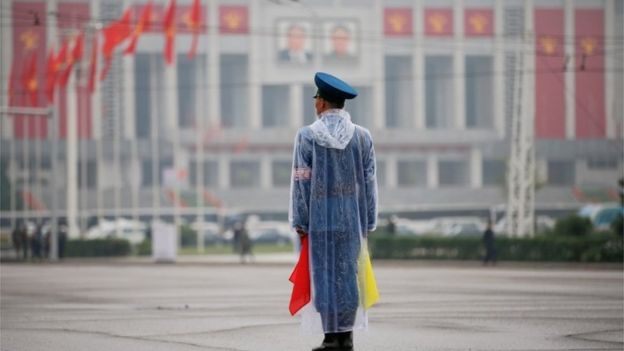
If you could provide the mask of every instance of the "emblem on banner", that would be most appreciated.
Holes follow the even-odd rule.
[[[438,33],[442,33],[446,28],[447,23],[448,21],[447,17],[439,13],[435,13],[428,17],[428,22],[433,32]]]
[[[20,39],[22,42],[25,50],[30,50],[35,49],[38,45],[39,36],[33,31],[31,30],[27,30],[20,35]]]
[[[555,52],[557,48],[557,42],[555,38],[551,36],[542,36],[539,40],[539,42],[543,52],[548,55],[553,55]]]
[[[595,38],[589,37],[584,37],[582,38],[581,39],[580,44],[583,54],[587,55],[591,55],[594,53],[597,46],[597,42]]]
[[[488,18],[482,14],[478,13],[473,15],[469,17],[469,23],[475,33],[480,34],[484,33],[488,24]]]
[[[402,33],[404,30],[407,20],[405,16],[400,14],[396,14],[389,16],[389,17],[388,21],[393,32],[398,33]]]
[[[242,23],[243,18],[242,17],[239,13],[233,11],[229,11],[225,14],[224,14],[223,18],[225,25],[228,29],[234,30],[239,29]]]

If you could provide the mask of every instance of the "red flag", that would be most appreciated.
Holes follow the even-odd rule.
[[[130,26],[132,12],[130,7],[123,14],[120,19],[112,23],[103,29],[102,32],[104,36],[104,42],[102,50],[105,61],[105,65],[100,78],[102,80],[106,77],[112,60],[112,56],[115,48],[125,40],[132,34]]]
[[[131,40],[127,48],[125,49],[124,54],[134,54],[135,52],[139,37],[144,31],[148,31],[150,29],[152,13],[152,3],[150,0],[144,7],[142,12],[141,17],[132,34]]]
[[[289,308],[291,315],[295,315],[301,308],[308,304],[311,298],[310,268],[309,267],[308,238],[307,235],[301,239],[301,246],[300,257],[289,279],[289,281],[293,283],[293,288]]]
[[[9,105],[12,106],[14,102],[13,99],[15,95],[15,81],[14,83],[15,77],[16,64],[15,60],[13,60],[12,65],[10,72],[8,84],[8,95]]]
[[[67,41],[62,47],[57,57],[57,61],[59,64],[59,69],[60,73],[59,80],[59,84],[62,88],[66,86],[70,76],[73,65],[73,54],[69,48],[71,42]]]
[[[72,52],[72,63],[76,62],[82,59],[83,55],[84,47],[84,35],[82,32],[78,34],[74,40],[74,46]]]
[[[54,98],[55,85],[56,85],[59,66],[57,62],[57,57],[54,53],[53,49],[50,49],[47,59],[46,84],[46,95],[48,102],[52,103]]]
[[[98,45],[98,33],[95,33],[93,38],[91,54],[89,68],[89,72],[88,91],[91,95],[95,91],[96,77],[97,67]]]
[[[37,104],[38,85],[37,76],[37,56],[33,53],[29,62],[26,66],[22,78],[22,83],[25,90],[28,94],[31,107],[32,106],[36,106]]]
[[[190,17],[190,21],[189,25],[191,29],[193,37],[190,52],[189,50],[188,58],[191,59],[195,56],[197,50],[199,34],[201,29],[200,27],[201,23],[201,13],[200,0],[194,0],[191,8]]]
[[[175,19],[175,14],[176,4],[175,0],[170,0],[168,7],[165,14],[164,23],[165,44],[165,48],[164,53],[166,63],[169,64],[173,63],[174,59],[174,48],[175,28],[176,24]]]

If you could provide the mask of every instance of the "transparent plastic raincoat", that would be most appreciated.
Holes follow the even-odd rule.
[[[309,234],[309,266],[311,286],[311,301],[299,311],[302,318],[302,327],[304,331],[329,333],[350,331],[367,327],[366,310],[377,300],[378,295],[366,244],[367,234],[376,228],[377,214],[377,192],[375,156],[371,135],[368,130],[352,123],[348,112],[341,109],[332,109],[322,113],[315,123],[300,129],[296,136],[294,149],[289,218],[293,228],[299,227]]]

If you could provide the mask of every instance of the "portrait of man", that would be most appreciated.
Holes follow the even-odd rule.
[[[357,49],[356,26],[355,21],[342,21],[338,22],[328,22],[324,24],[324,58],[328,61],[354,61],[357,57]]]
[[[278,61],[282,62],[304,64],[312,63],[313,58],[312,41],[310,37],[312,26],[310,22],[299,20],[283,20],[278,22],[278,29],[279,33],[278,38]]]

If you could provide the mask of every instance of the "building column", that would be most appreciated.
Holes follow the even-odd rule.
[[[454,67],[453,71],[455,76],[454,80],[455,116],[454,125],[455,129],[462,130],[466,128],[465,110],[465,77],[464,56],[465,56],[463,43],[464,35],[464,4],[463,0],[457,0],[454,4],[453,12],[454,36],[455,41],[454,45],[453,62]]]
[[[386,184],[389,189],[396,189],[398,185],[398,170],[397,172],[398,164],[397,166],[398,161],[395,154],[389,154],[386,158]]]
[[[575,91],[575,69],[576,65],[575,54],[575,40],[566,40],[564,46],[566,59],[568,59],[564,80],[564,91],[569,93],[565,94],[565,134],[567,139],[575,139],[575,104],[576,100]],[[574,28],[574,1],[564,1],[564,38],[574,38],[575,33]]]
[[[617,134],[614,109],[615,111],[614,93],[616,89],[615,82],[615,74],[608,73],[615,71],[614,59],[614,55],[610,54],[605,54],[605,81],[606,107],[605,112],[606,116],[606,137],[610,139],[615,139]],[[604,31],[605,37],[617,36],[615,30],[615,5],[614,0],[606,0],[605,6],[604,19],[605,26]]]
[[[91,103],[92,129],[92,136],[95,144],[96,152],[96,173],[97,173],[95,186],[96,204],[96,211],[98,219],[101,221],[103,217],[102,181],[104,174],[103,175],[104,166],[102,140],[102,103],[101,88],[99,79],[96,79],[94,92],[90,95]],[[90,10],[92,18],[98,18],[100,15],[100,0],[91,2]],[[102,62],[102,57],[98,53],[98,62]]]
[[[255,64],[261,60],[261,56],[259,52],[259,39],[250,36],[249,40],[250,46],[248,65],[249,106],[247,112],[249,116],[248,127],[253,130],[262,128],[261,111],[261,86],[260,82],[261,70],[260,72],[261,65]],[[250,15],[250,28],[259,28],[260,21],[259,20],[259,13],[260,7],[257,0],[251,0],[249,8]]]
[[[219,23],[218,5],[218,1],[208,1],[208,16],[207,21],[208,25],[208,48],[207,67],[208,77],[205,77],[208,82],[207,96],[208,100],[208,129],[220,128],[222,124],[220,113],[221,109],[220,105],[220,60],[219,37],[219,32],[217,24]]]
[[[504,140],[505,136],[505,74],[494,74],[494,91],[493,112],[494,124],[493,126],[499,138]],[[496,0],[495,4],[494,13],[494,57],[493,68],[494,72],[504,72],[504,44],[503,37],[504,33],[503,26],[503,20],[504,16],[503,11],[503,0]]]
[[[426,163],[427,161],[427,187],[431,189],[435,189],[439,187],[439,176],[438,157],[436,153],[431,153],[427,155]]]
[[[470,171],[470,184],[471,188],[476,189],[482,188],[482,181],[483,177],[482,170],[482,153],[480,149],[476,146],[472,148],[470,155],[470,165],[469,163]]]
[[[218,156],[218,185],[219,189],[229,189],[230,185],[230,166],[229,159],[228,155],[222,154]]]
[[[425,106],[425,82],[423,39],[422,22],[423,24],[423,0],[416,0],[414,4],[413,13],[413,22],[416,27],[414,28],[415,44],[412,52],[413,58],[413,83],[414,99],[415,129],[419,130],[426,129]]]
[[[11,1],[5,5],[7,10],[3,10],[2,16],[0,16],[0,28],[2,28],[0,35],[1,46],[3,49],[0,53],[0,75],[5,78],[1,80],[4,85],[11,75],[13,52],[13,33],[12,20],[13,14]],[[0,115],[0,126],[1,132],[0,137],[3,139],[8,139],[15,140],[13,133],[13,117],[8,115]],[[0,94],[0,106],[9,106],[8,93]],[[50,28],[48,28],[48,40],[50,37]],[[15,75],[14,79],[18,79],[18,75]],[[2,86],[3,90],[7,88],[7,86]],[[12,181],[15,181],[15,177],[11,177]],[[50,3],[48,3],[48,8],[50,8]]]
[[[260,160],[260,183],[261,189],[267,190],[271,189],[272,185],[272,176],[271,159],[269,154],[262,156]]]
[[[376,52],[372,59],[373,63],[373,77],[384,77],[385,71],[383,43],[383,15],[378,15],[373,23],[374,41],[373,45],[377,45]],[[385,128],[385,83],[383,79],[373,85],[372,89],[373,93],[373,123],[374,129],[381,129]],[[374,7],[376,14],[383,14],[383,0],[375,0]]]
[[[303,125],[303,113],[302,115],[303,107],[303,84],[291,84],[289,89],[290,97],[290,115],[289,122],[291,128],[296,129]]]

